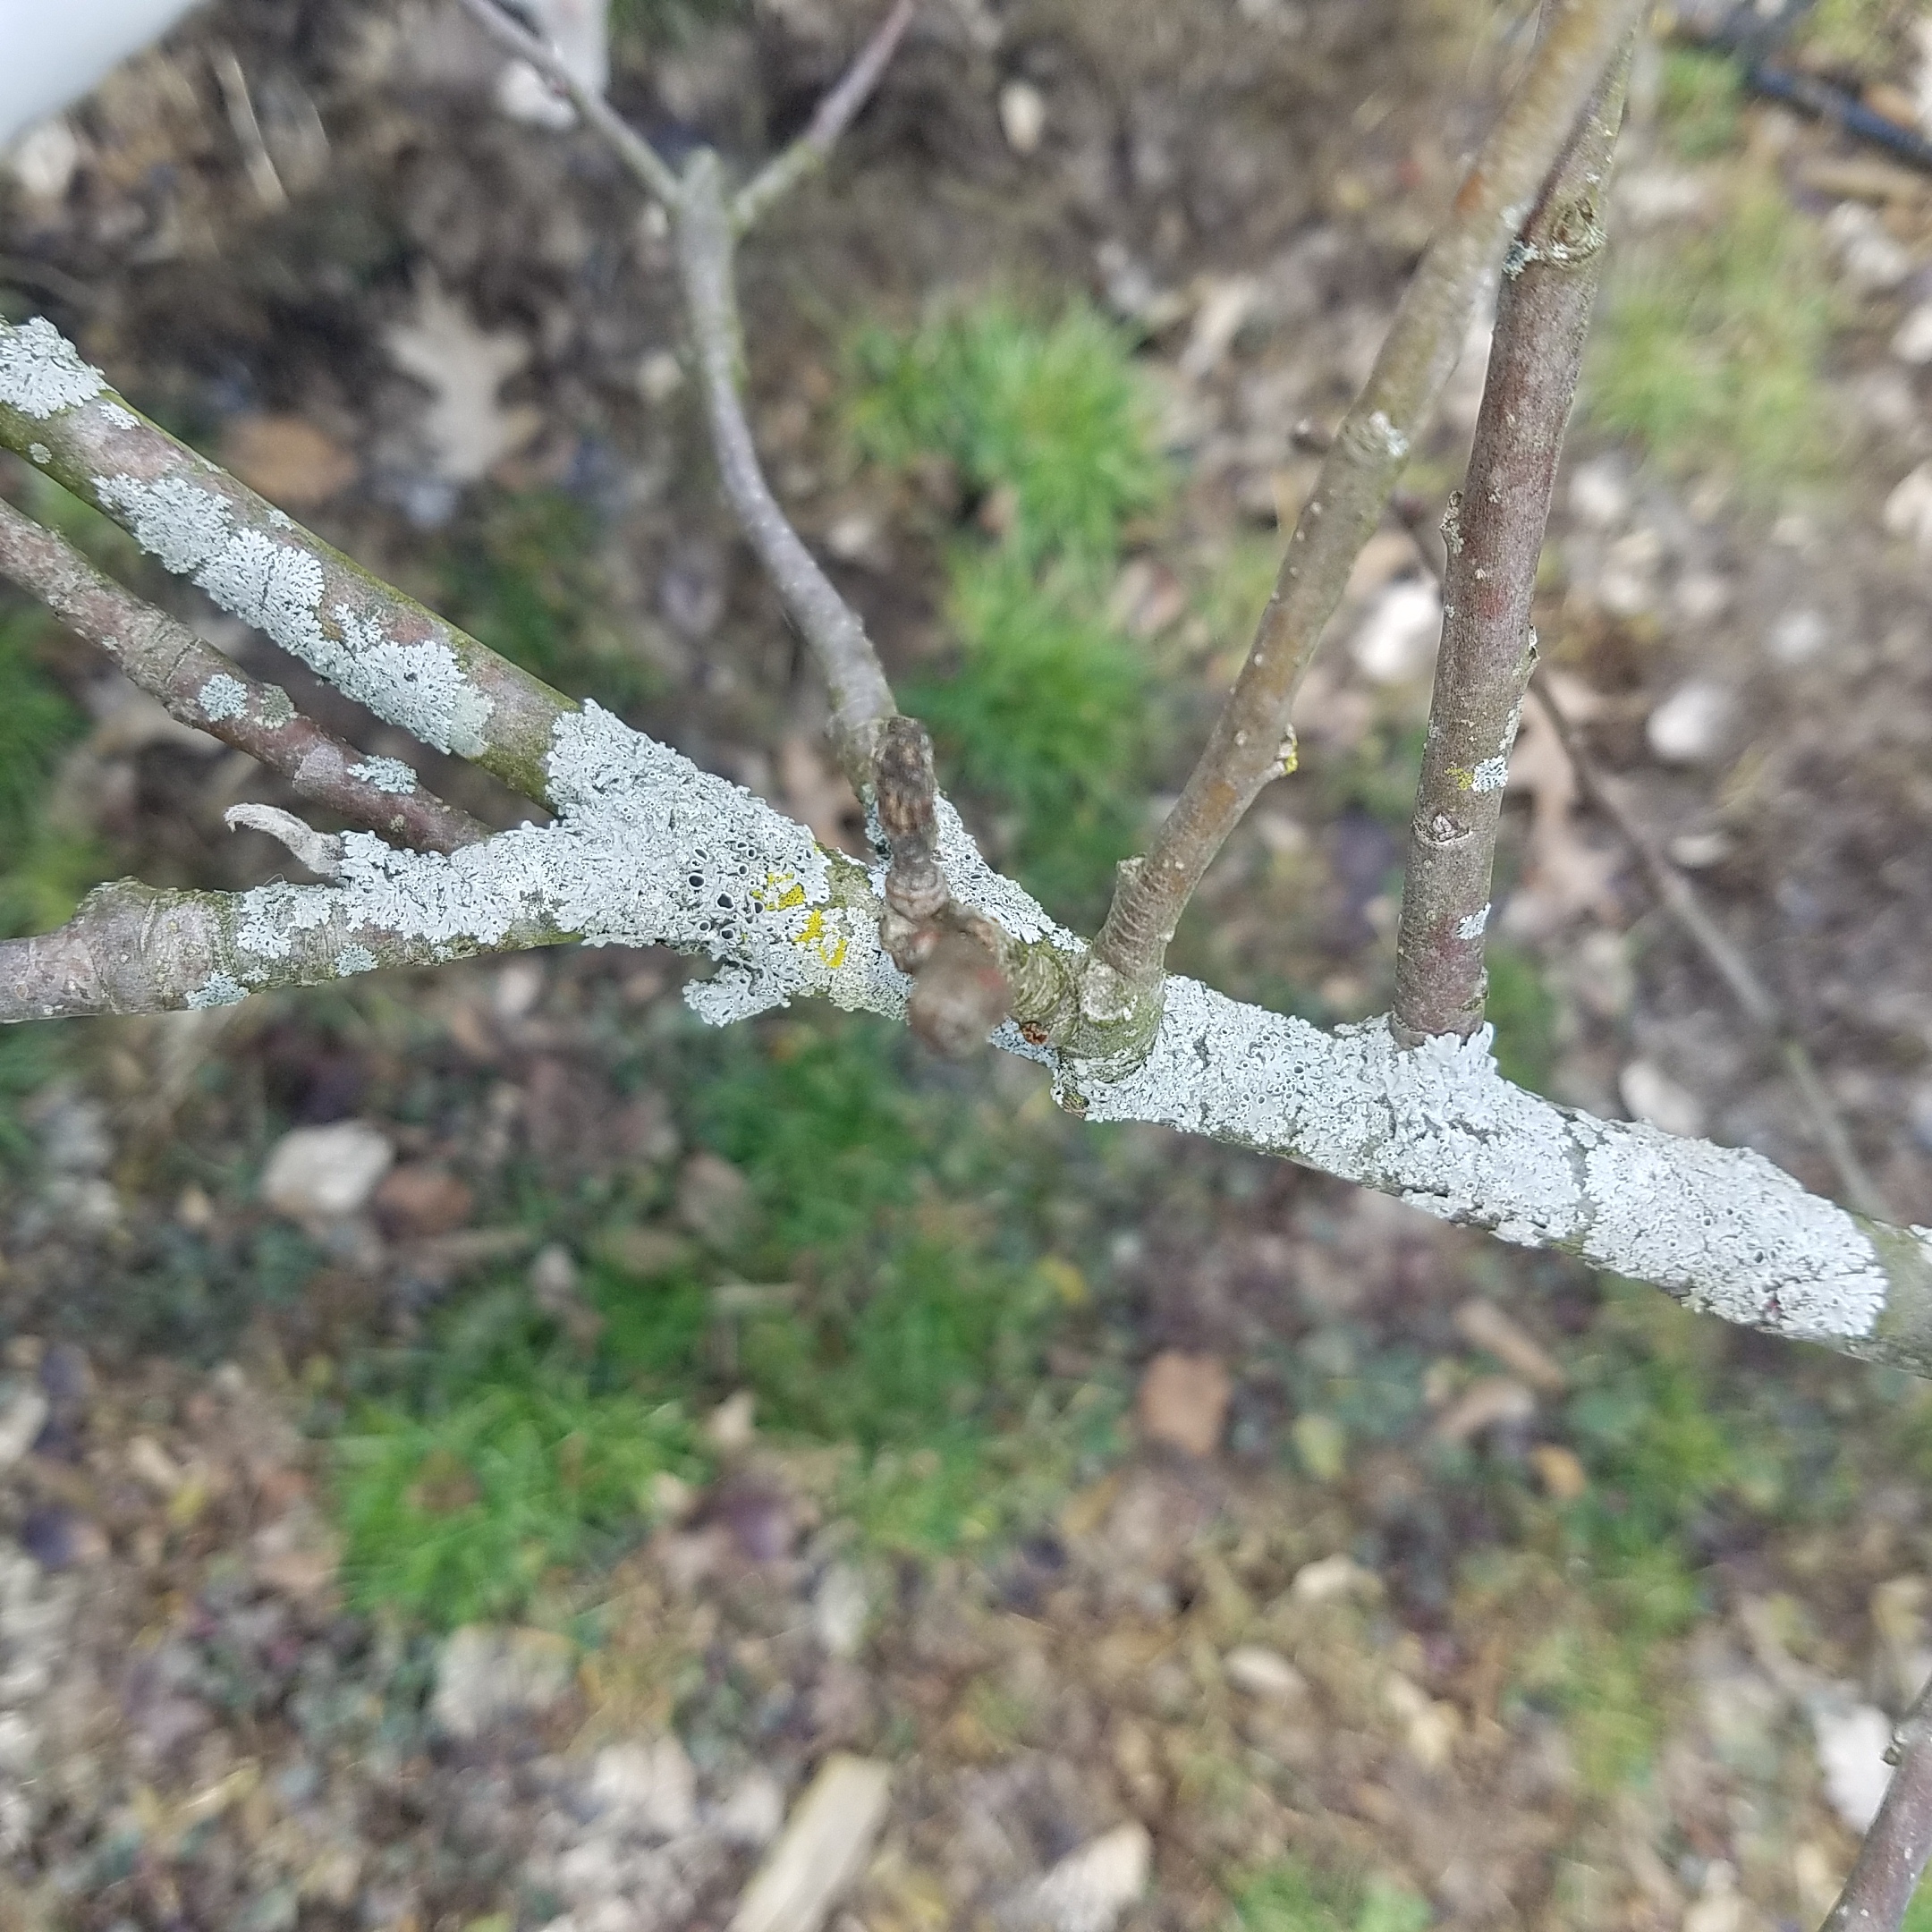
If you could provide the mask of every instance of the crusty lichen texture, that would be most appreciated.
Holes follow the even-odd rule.
[[[474,758],[485,751],[492,701],[468,676],[452,648],[438,640],[402,642],[388,635],[379,621],[343,602],[328,603],[323,565],[312,554],[274,535],[238,524],[231,504],[185,477],[166,476],[149,481],[121,473],[92,478],[94,497],[171,572],[189,577],[225,610],[260,631],[342,691],[438,750]]]
[[[1643,1123],[1606,1123],[1562,1108],[1506,1081],[1495,1068],[1487,1027],[1468,1040],[1440,1035],[1411,1050],[1397,1046],[1385,1020],[1326,1033],[1301,1021],[1241,1004],[1190,980],[1169,980],[1162,1030],[1147,1061],[1124,1080],[1083,1089],[1089,1120],[1153,1121],[1276,1154],[1387,1192],[1444,1219],[1487,1228],[1520,1245],[1565,1249],[1597,1266],[1658,1285],[1729,1321],[1791,1337],[1831,1341],[1875,1335],[1890,1292],[1887,1270],[1865,1227],[1846,1210],[1811,1194],[1755,1152],[1672,1136]]]
[[[38,318],[16,326],[0,319],[0,444],[28,454],[55,479],[121,523],[168,569],[191,579],[222,607],[263,631],[345,693],[437,750],[471,758],[520,792],[542,802],[552,724],[572,701],[372,575],[122,402],[51,323]]]

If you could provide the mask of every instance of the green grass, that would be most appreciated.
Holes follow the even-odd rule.
[[[1065,562],[1041,578],[1009,551],[962,548],[952,559],[948,614],[960,652],[950,677],[918,676],[905,682],[904,702],[933,731],[949,780],[1010,814],[1004,859],[1028,886],[1063,916],[1091,918],[1100,907],[1114,865],[1135,851],[1144,818],[1142,778],[1148,768],[1154,682],[1145,654],[1112,630],[1103,616],[1106,591],[1096,572]]]
[[[690,1025],[652,1044],[654,1074],[682,1097],[687,1140],[731,1161],[747,1179],[751,1211],[719,1252],[695,1242],[653,1275],[626,1270],[620,1242],[580,1228],[574,1244],[591,1252],[582,1292],[605,1319],[594,1348],[576,1346],[510,1276],[446,1309],[400,1377],[371,1392],[341,1445],[335,1487],[352,1590],[365,1607],[386,1604],[435,1624],[516,1613],[541,1596],[546,1577],[618,1545],[647,1521],[652,1477],[699,1470],[697,1439],[683,1419],[741,1387],[755,1394],[759,1428],[774,1441],[848,1449],[834,1499],[879,1548],[934,1552],[970,1546],[1049,1515],[1064,1489],[1113,1453],[1122,1400],[1107,1387],[1053,1388],[1044,1370],[1044,1344],[1068,1307],[1066,1265],[1049,1263],[1048,1210],[1058,1188],[1057,1123],[1016,1131],[958,1092],[922,1083],[905,1037],[878,1023],[827,1014],[716,1033]],[[531,1208],[554,1235],[558,1206],[539,1198]],[[623,1205],[606,1235],[654,1203]],[[749,1282],[766,1291],[720,1297],[720,1286]]]
[[[86,719],[48,671],[46,655],[56,633],[40,612],[0,607],[0,936],[47,929],[64,921],[83,892],[99,877],[93,842],[51,823],[44,811],[47,792],[62,756],[84,733]]]
[[[1589,1471],[1589,1487],[1577,1502],[1547,1509],[1559,1534],[1544,1546],[1563,1580],[1561,1614],[1520,1642],[1516,1689],[1561,1716],[1584,1789],[1604,1797],[1646,1777],[1669,1720],[1674,1647],[1707,1607],[1695,1551],[1701,1533],[1722,1511],[1789,1509],[1796,1497],[1784,1462],[1798,1429],[1740,1394],[1735,1379],[1723,1374],[1724,1332],[1650,1290],[1611,1279],[1592,1334],[1569,1363],[1577,1386],[1563,1412],[1564,1436]],[[1495,1596],[1497,1615],[1513,1593],[1527,1603],[1536,1593],[1505,1587]]]
[[[1046,326],[997,298],[931,324],[905,338],[874,330],[861,336],[853,353],[860,386],[851,420],[861,449],[879,462],[900,467],[924,454],[949,458],[970,491],[980,496],[1006,492],[1004,541],[1030,565],[1070,554],[1106,561],[1121,548],[1129,519],[1159,508],[1171,483],[1154,442],[1150,404],[1131,360],[1131,339],[1082,302],[1072,305]]]
[[[1379,1874],[1363,1879],[1320,1874],[1303,1860],[1290,1855],[1277,1860],[1247,1877],[1235,1890],[1230,1932],[1425,1932],[1435,1918],[1428,1902],[1410,1887]]]
[[[1663,51],[1658,109],[1661,125],[1673,149],[1684,161],[1699,162],[1729,151],[1739,143],[1744,93],[1741,75],[1736,61],[1725,55],[1698,48],[1673,47]]]
[[[1132,529],[1166,502],[1172,477],[1156,445],[1149,403],[1131,360],[1130,338],[1080,303],[1045,325],[998,299],[932,323],[907,337],[869,331],[856,344],[851,427],[860,450],[873,462],[899,469],[938,458],[953,466],[979,529],[948,538],[946,619],[958,652],[943,674],[907,681],[906,704],[933,728],[946,780],[988,808],[1004,862],[1063,916],[1091,919],[1102,907],[1114,864],[1136,848],[1155,741],[1156,684],[1147,650],[1106,620],[1106,599]]]
[[[362,1609],[386,1607],[436,1624],[452,1625],[514,1614],[539,1594],[547,1580],[638,1533],[654,1517],[652,1479],[668,1473],[687,1480],[703,1472],[691,1429],[679,1409],[627,1393],[597,1393],[583,1380],[540,1374],[498,1385],[480,1384],[446,1405],[418,1416],[393,1407],[373,1406],[338,1446],[340,1521],[347,1540],[343,1578],[351,1601]]]
[[[1793,210],[1776,182],[1748,177],[1739,182],[1712,227],[1696,235],[1647,244],[1613,270],[1586,370],[1585,405],[1597,427],[1640,439],[1652,458],[1668,471],[1717,471],[1750,499],[1769,500],[1784,487],[1820,475],[1835,447],[1822,375],[1839,308],[1816,225]]]
[[[1495,1029],[1495,1055],[1504,1078],[1537,1092],[1546,1092],[1554,1068],[1555,1006],[1534,955],[1504,941],[1491,939],[1485,953],[1487,979],[1486,1013]]]
[[[1911,1899],[1901,1924],[1901,1932],[1932,1932],[1932,1888],[1921,1885]]]

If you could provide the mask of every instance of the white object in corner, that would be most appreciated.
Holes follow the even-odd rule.
[[[72,0],[63,5],[49,0],[0,0],[0,47],[6,57],[0,64],[0,148],[89,91],[121,60],[144,47],[189,11],[192,0]]]

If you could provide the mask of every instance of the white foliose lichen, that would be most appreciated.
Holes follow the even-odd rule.
[[[878,947],[876,903],[837,903],[829,864],[808,832],[740,787],[704,771],[592,704],[557,720],[547,771],[558,817],[548,827],[525,826],[448,854],[399,852],[368,834],[345,834],[339,881],[330,888],[268,885],[242,894],[237,941],[246,962],[286,960],[299,934],[326,927],[364,933],[379,953],[384,935],[406,943],[397,955],[465,952],[513,939],[574,936],[591,945],[665,945],[716,958],[728,968],[692,1000],[704,1017],[725,1019],[812,994],[889,1013],[902,1009],[905,984]]]
[[[1506,757],[1498,756],[1483,760],[1473,768],[1470,779],[1470,788],[1473,792],[1482,794],[1501,791],[1506,786],[1508,776],[1508,760]]]
[[[1046,938],[1063,950],[1080,950],[1080,941],[1056,923],[1023,888],[995,870],[986,860],[950,801],[939,796],[935,801],[938,854],[954,900],[980,912],[1019,940],[1032,941]]]
[[[85,362],[72,344],[44,318],[35,317],[15,326],[0,322],[0,402],[36,420],[46,420],[64,411],[93,399],[107,386],[100,371]]]
[[[377,970],[379,962],[374,953],[362,945],[352,944],[342,948],[336,953],[334,963],[338,975],[344,978]]]
[[[334,635],[324,624],[325,574],[320,561],[305,548],[253,529],[237,528],[232,507],[210,488],[180,474],[148,482],[125,474],[92,479],[101,505],[124,519],[139,542],[173,572],[188,576],[225,609],[264,632],[343,692],[440,750],[470,758],[482,752],[492,702],[465,674],[453,649],[440,641],[403,642],[392,638],[378,621],[338,600],[326,613]]]
[[[208,678],[197,694],[198,701],[205,717],[211,722],[220,722],[243,715],[247,708],[248,694],[246,685],[230,674],[219,673]]]
[[[1756,1152],[1672,1136],[1643,1123],[1608,1123],[1577,1119],[1577,1138],[1586,1145],[1586,1183],[1594,1214],[1580,1250],[1587,1259],[1640,1280],[1685,1288],[1689,1303],[1728,1320],[1801,1338],[1858,1337],[1871,1333],[1887,1299],[1888,1282],[1871,1242],[1843,1208],[1811,1194]]]
[[[1239,1004],[1188,979],[1167,982],[1163,1028],[1146,1064],[1118,1085],[1083,1085],[1089,1119],[1153,1121],[1247,1144],[1385,1191],[1443,1218],[1485,1227],[1521,1245],[1572,1245],[1593,1264],[1671,1289],[1728,1320],[1798,1337],[1858,1337],[1870,1333],[1885,1302],[1886,1281],[1872,1245],[1843,1209],[1811,1195],[1756,1153],[1673,1137],[1641,1123],[1604,1123],[1571,1114],[1504,1080],[1494,1066],[1487,1028],[1466,1042],[1445,1036],[1404,1051],[1380,1020],[1325,1035],[1304,1022]]]
[[[45,467],[53,461],[53,451],[46,445],[37,441],[30,444],[28,450],[29,458],[38,466]]]
[[[1487,903],[1476,912],[1466,916],[1458,922],[1456,928],[1457,936],[1465,941],[1472,941],[1481,936],[1486,929],[1492,908]]]
[[[199,988],[187,994],[186,1005],[191,1009],[208,1009],[240,1004],[247,997],[247,990],[233,976],[223,971],[216,971]]]
[[[371,756],[347,766],[346,772],[349,776],[361,780],[379,791],[397,796],[410,796],[417,789],[418,776],[414,770],[403,761],[391,758]]]

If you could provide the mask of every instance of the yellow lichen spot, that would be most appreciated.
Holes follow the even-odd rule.
[[[771,911],[788,910],[805,903],[806,893],[801,884],[789,871],[775,871],[768,874],[760,885],[753,888],[752,896],[762,911]]]
[[[793,940],[794,945],[813,950],[828,970],[835,970],[844,962],[847,948],[847,937],[843,930],[828,928],[822,909],[814,908]]]

